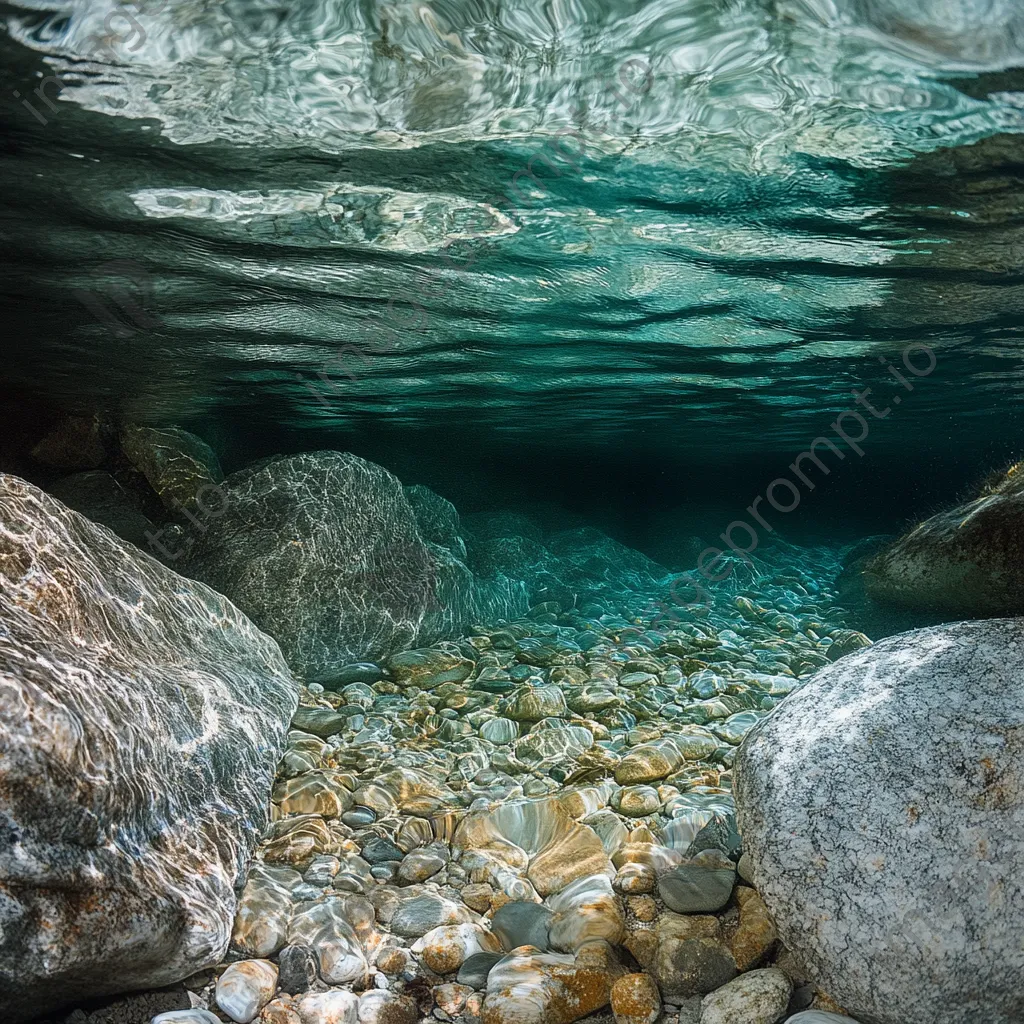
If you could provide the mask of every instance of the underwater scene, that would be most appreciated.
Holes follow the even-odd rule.
[[[5,311],[0,414],[0,1023],[57,1024],[1024,1024],[1024,461],[1024,4],[1011,0],[6,0],[0,5],[1,289]]]

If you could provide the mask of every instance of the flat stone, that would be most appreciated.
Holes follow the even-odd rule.
[[[150,1024],[222,1024],[220,1019],[208,1010],[198,1009],[189,1009],[187,1010],[174,1010],[159,1014],[151,1018]]]
[[[468,909],[443,897],[428,894],[415,897],[401,904],[390,923],[391,930],[399,936],[420,938],[434,928],[449,924],[467,923],[472,915]]]
[[[434,689],[447,682],[462,682],[470,676],[474,668],[474,662],[455,651],[448,651],[437,648],[426,648],[418,650],[406,651],[393,655],[387,659],[387,665],[394,679],[402,686],[416,686],[422,689]]]
[[[304,707],[298,709],[292,719],[292,727],[319,737],[325,739],[343,732],[347,726],[348,721],[347,717],[329,709]]]
[[[384,678],[384,672],[381,666],[373,662],[353,662],[336,669],[327,669],[321,672],[310,681],[318,683],[328,690],[340,690],[353,683],[373,684]]]
[[[710,913],[721,909],[728,903],[734,887],[736,878],[735,868],[727,858],[715,851],[707,851],[675,867],[658,879],[658,893],[669,908],[679,913]]]
[[[804,1010],[787,1019],[786,1024],[859,1024],[852,1018],[844,1015],[818,1010]]]
[[[490,928],[505,950],[511,950],[521,946],[532,946],[542,951],[547,951],[550,928],[554,914],[547,906],[538,903],[521,901],[507,903],[496,910],[490,921]]]
[[[458,970],[457,981],[475,990],[481,990],[485,988],[488,975],[493,966],[505,957],[503,953],[489,952],[479,952],[469,956]]]

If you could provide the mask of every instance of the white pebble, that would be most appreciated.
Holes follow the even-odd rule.
[[[210,1011],[202,1009],[190,1009],[186,1010],[175,1010],[162,1013],[155,1016],[151,1019],[150,1024],[221,1024],[220,1020]]]
[[[332,990],[327,992],[306,995],[298,1002],[297,1009],[302,1024],[358,1024],[358,998],[350,991]]]
[[[238,1024],[247,1024],[255,1018],[261,1009],[273,996],[277,988],[278,968],[268,960],[248,960],[232,964],[226,969],[217,982],[215,993],[216,1005]]]

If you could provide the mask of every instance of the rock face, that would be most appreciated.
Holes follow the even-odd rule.
[[[0,999],[6,1021],[20,1021],[76,999],[169,984],[218,961],[229,939],[235,904],[234,886],[265,823],[267,795],[297,690],[276,644],[222,597],[200,584],[189,582],[20,479],[2,474],[0,481]]]
[[[957,617],[977,617],[1016,614],[1024,612],[1024,471],[1019,464],[988,484],[976,500],[940,513],[922,523],[872,559],[864,569],[863,577],[866,593],[874,599],[914,609],[934,611]]]
[[[218,499],[217,486],[224,478],[217,455],[202,439],[178,427],[159,428],[137,425],[124,425],[120,437],[121,447],[126,456],[143,475],[169,511],[178,517],[188,511],[197,511],[206,516],[219,514],[221,503]]]
[[[751,731],[737,756],[735,789],[744,844],[760,894],[774,916],[785,945],[805,963],[815,981],[863,1024],[960,1024],[965,1020],[1007,1024],[1024,1019],[1022,916],[1024,912],[1024,622],[1006,619],[951,624],[894,636],[848,656],[822,671]]]
[[[33,458],[47,465],[63,469],[89,470],[98,468],[107,456],[107,435],[111,432],[100,416],[65,416],[36,444],[32,451]]]
[[[451,632],[478,612],[490,614],[501,608],[501,598],[494,597],[495,608],[483,599],[469,570],[450,551],[423,539],[410,503],[397,478],[379,466],[346,453],[317,452],[271,460],[234,474],[222,486],[226,504],[223,514],[209,519],[192,553],[187,571],[226,595],[279,642],[293,669],[311,676],[362,658],[377,658],[420,640],[427,643]]]
[[[129,492],[109,473],[99,470],[71,474],[48,487],[48,492],[69,507],[111,530],[123,539],[147,550],[147,535],[156,529]]]

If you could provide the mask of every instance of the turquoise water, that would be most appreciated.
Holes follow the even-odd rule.
[[[913,1024],[1019,1020],[1020,806],[1012,695],[1015,623],[975,623],[874,642],[915,627],[1024,610],[1019,504],[1024,381],[1024,7],[1016,0],[11,0],[0,5],[0,292],[6,311],[0,414],[0,684],[0,862],[0,1006],[18,1023],[54,1011],[53,1024],[145,1024],[161,1009],[207,1008],[175,1023],[423,1024],[601,1024],[627,970],[651,1024],[746,1024],[714,1003],[761,975],[775,1021]],[[772,782],[744,809],[732,794],[743,758]],[[822,865],[850,867],[817,908],[809,882]],[[62,1016],[131,990],[144,993],[111,1016]],[[301,1001],[308,986],[329,990],[333,1011]],[[789,819],[791,781],[810,813]],[[899,898],[877,897],[882,864]],[[846,1006],[854,1019],[802,1014]]]
[[[840,467],[817,507],[831,529],[880,527],[886,518],[918,515],[1014,453],[1010,435],[1020,427],[1020,167],[1022,18],[1015,3],[812,3],[301,5],[195,3],[18,5],[8,9],[4,75],[6,292],[13,318],[6,364],[10,394],[200,428],[232,467],[273,452],[329,447],[353,450],[459,497],[489,501],[497,487],[522,500],[543,491],[641,535],[636,496],[663,509],[691,503],[695,484],[706,507],[744,505],[868,386],[883,397],[902,387],[883,366],[916,342],[934,350],[937,367],[886,421],[873,421],[866,455]],[[884,510],[862,499],[867,489],[888,495]]]

